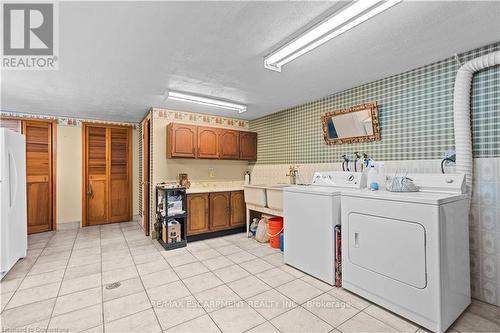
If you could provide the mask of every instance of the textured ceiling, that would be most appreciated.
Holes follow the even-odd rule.
[[[431,2],[403,2],[285,66],[281,74],[263,68],[263,57],[288,37],[341,5],[335,2],[262,2],[61,2],[59,7],[60,41],[60,66],[58,71],[2,71],[2,110],[120,121],[140,121],[151,106],[253,119],[342,90],[440,60],[462,52],[500,40],[500,2],[457,1]],[[177,90],[218,97],[247,104],[249,110],[244,114],[164,100],[164,94],[167,89]]]

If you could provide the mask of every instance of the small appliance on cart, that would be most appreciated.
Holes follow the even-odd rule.
[[[186,189],[183,187],[174,187],[173,185],[163,184],[156,185],[156,219],[155,228],[157,232],[157,241],[167,250],[184,247],[187,245],[187,211]]]

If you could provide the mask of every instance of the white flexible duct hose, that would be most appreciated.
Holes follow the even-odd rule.
[[[467,62],[458,70],[455,82],[454,91],[454,127],[456,158],[456,173],[465,173],[466,177],[467,192],[471,195],[471,191],[473,168],[472,143],[470,108],[470,100],[472,80],[474,73],[483,69],[500,64],[500,51],[496,51],[483,56],[479,57]]]

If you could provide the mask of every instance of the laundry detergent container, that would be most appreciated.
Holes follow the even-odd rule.
[[[280,234],[283,233],[283,226],[284,222],[283,217],[273,217],[268,219],[268,232],[270,245],[272,248],[276,248],[279,249],[280,247]]]

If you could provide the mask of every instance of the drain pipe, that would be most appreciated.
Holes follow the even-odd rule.
[[[467,192],[471,196],[471,191],[473,168],[472,143],[470,109],[470,100],[472,80],[474,73],[483,69],[500,64],[500,51],[496,51],[469,61],[460,67],[457,73],[454,89],[454,102],[453,106],[454,112],[454,127],[456,158],[456,173],[465,173],[466,177]]]

